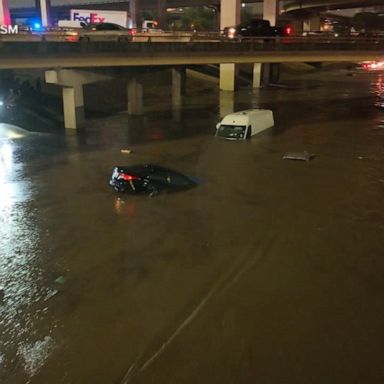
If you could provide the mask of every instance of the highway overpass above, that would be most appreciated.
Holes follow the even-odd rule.
[[[220,65],[220,89],[227,91],[235,91],[239,63],[252,65],[253,78],[252,85],[255,89],[260,86],[262,78],[270,76],[280,63],[289,62],[355,62],[369,60],[384,60],[384,40],[367,41],[337,40],[332,43],[328,41],[307,43],[293,39],[274,43],[261,44],[254,42],[239,43],[227,42],[157,43],[99,43],[75,44],[44,42],[7,42],[0,43],[0,69],[44,69],[46,82],[62,87],[65,128],[79,128],[84,118],[84,105],[83,86],[95,82],[104,81],[111,77],[117,77],[127,84],[128,114],[142,114],[143,92],[140,75],[150,68],[166,68],[172,71],[172,105],[177,108],[181,106],[183,84],[185,83],[187,65],[204,65],[213,64]]]
[[[166,66],[206,64],[220,64],[306,62],[354,62],[370,60],[384,60],[384,39],[365,40],[349,39],[340,39],[309,42],[304,39],[287,38],[278,43],[273,42],[262,44],[254,42],[235,43],[231,42],[151,43],[131,43],[127,44],[98,42],[81,44],[70,44],[50,42],[9,42],[0,44],[0,69],[36,69],[133,67],[148,66]]]

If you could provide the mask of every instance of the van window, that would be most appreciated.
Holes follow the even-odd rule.
[[[245,134],[246,126],[240,125],[225,125],[221,124],[217,132],[217,136],[233,139],[243,139]]]

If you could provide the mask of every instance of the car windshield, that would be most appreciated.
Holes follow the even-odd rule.
[[[221,124],[217,132],[217,136],[233,139],[242,139],[244,138],[246,126],[240,125],[227,125]]]

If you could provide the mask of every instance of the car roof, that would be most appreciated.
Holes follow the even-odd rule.
[[[178,171],[164,167],[154,164],[134,164],[136,165],[122,166],[117,166],[113,167],[116,168],[120,169],[125,172],[141,173],[144,172],[148,173],[164,171],[180,174]]]

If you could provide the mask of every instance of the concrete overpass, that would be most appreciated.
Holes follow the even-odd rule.
[[[207,64],[220,64],[304,62],[353,62],[369,60],[384,60],[384,39],[365,40],[353,39],[336,39],[332,42],[328,40],[321,41],[317,39],[307,42],[303,39],[288,38],[278,43],[268,43],[264,44],[248,42],[239,43],[227,42],[159,43],[131,43],[127,45],[107,42],[97,42],[85,44],[70,44],[50,42],[32,43],[9,42],[0,44],[0,69],[29,69],[78,68],[165,66]]]
[[[220,64],[220,89],[231,91],[235,90],[236,64],[253,64],[253,88],[260,86],[262,76],[268,76],[273,69],[274,63],[293,62],[354,62],[368,60],[384,60],[384,39],[375,41],[365,40],[337,39],[333,42],[288,39],[280,42],[263,44],[253,42],[241,43],[226,42],[160,43],[130,43],[126,45],[109,43],[70,44],[64,43],[38,42],[31,43],[11,42],[0,44],[0,69],[42,69],[46,71],[46,82],[56,84],[62,88],[65,124],[66,128],[79,128],[84,117],[83,85],[104,80],[113,75],[114,67],[118,72],[121,67],[130,68],[129,73],[125,79],[118,73],[119,78],[127,83],[128,114],[142,114],[143,92],[140,80],[141,68],[152,67],[167,67],[172,69],[172,104],[176,107],[181,106],[183,84],[185,84],[185,72],[188,65]]]

